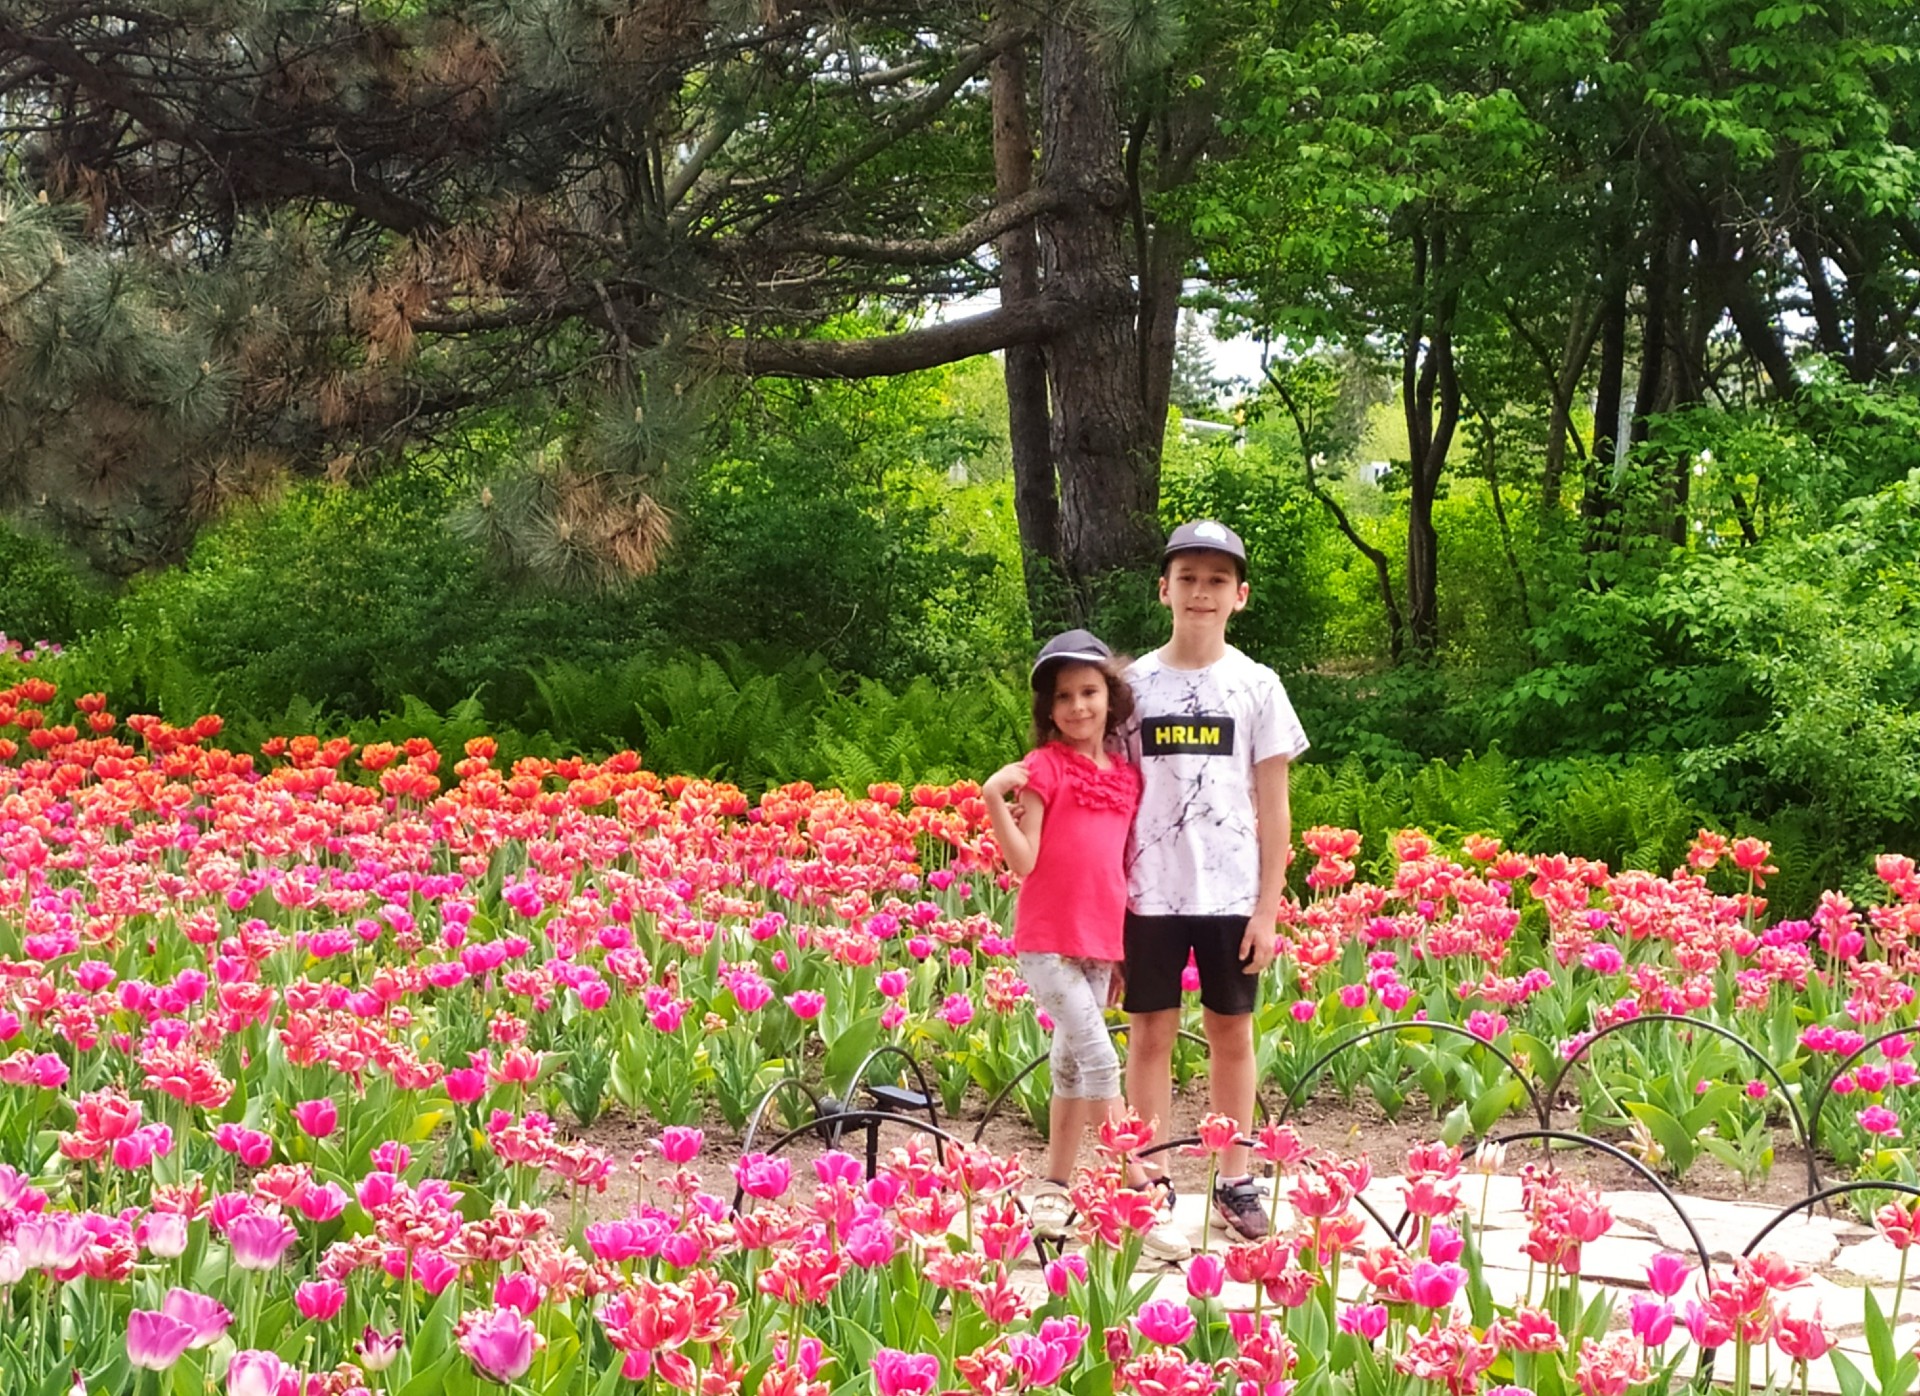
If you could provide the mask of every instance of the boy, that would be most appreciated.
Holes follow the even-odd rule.
[[[1232,529],[1201,519],[1176,527],[1165,548],[1158,598],[1172,613],[1172,639],[1127,669],[1136,711],[1125,732],[1129,755],[1142,771],[1144,790],[1128,848],[1128,910],[1125,929],[1125,1007],[1130,1025],[1126,1078],[1128,1104],[1168,1138],[1172,1108],[1171,1059],[1180,1024],[1180,979],[1191,949],[1199,970],[1212,1109],[1250,1128],[1257,1084],[1252,1024],[1259,976],[1273,960],[1289,843],[1288,767],[1309,745],[1279,678],[1226,642],[1227,620],[1248,602],[1245,548]],[[1270,1224],[1248,1170],[1248,1149],[1238,1144],[1224,1154],[1213,1201],[1218,1222],[1250,1240],[1266,1236]]]

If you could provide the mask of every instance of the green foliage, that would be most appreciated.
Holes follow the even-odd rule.
[[[894,380],[824,385],[793,383],[764,386],[734,417],[732,442],[691,490],[669,559],[650,585],[666,639],[687,650],[705,651],[722,642],[822,656],[834,666],[900,683],[920,673],[959,677],[1013,660],[1029,642],[1005,483],[966,484],[988,453],[989,429],[973,407],[965,379],[978,369],[944,369]]]
[[[1541,782],[1549,789],[1542,815],[1530,834],[1533,847],[1567,850],[1607,862],[1610,868],[1636,868],[1663,873],[1681,864],[1689,842],[1704,819],[1677,794],[1673,776],[1655,759],[1644,758],[1620,768],[1593,762],[1573,762],[1556,772],[1558,780]]]
[[[0,523],[0,634],[28,644],[47,639],[67,645],[103,621],[111,611],[111,597],[95,578],[77,569],[51,542]]]
[[[636,659],[610,674],[588,669],[551,665],[535,679],[539,700],[524,712],[521,722],[593,749],[633,745],[652,769],[728,779],[753,792],[793,779],[862,792],[873,783],[978,778],[1021,752],[1027,714],[1024,690],[1011,678],[991,674],[964,686],[946,686],[920,676],[896,691],[877,680],[834,672],[816,656],[793,660],[775,669],[760,669],[736,649],[715,656],[667,661]]]

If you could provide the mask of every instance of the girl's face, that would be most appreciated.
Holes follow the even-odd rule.
[[[1105,738],[1108,707],[1108,681],[1103,671],[1094,665],[1082,663],[1070,663],[1062,666],[1055,678],[1051,716],[1053,724],[1064,740],[1077,747],[1098,746]]]

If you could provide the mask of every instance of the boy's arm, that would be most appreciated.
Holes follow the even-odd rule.
[[[1255,800],[1260,873],[1258,899],[1238,949],[1245,974],[1262,973],[1275,959],[1277,937],[1275,927],[1285,894],[1287,865],[1290,843],[1289,756],[1275,755],[1254,764]]]

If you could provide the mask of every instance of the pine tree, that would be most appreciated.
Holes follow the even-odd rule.
[[[575,577],[647,569],[668,539],[674,473],[698,452],[713,385],[732,375],[860,376],[898,372],[1010,346],[1045,346],[1047,459],[1026,463],[1064,512],[1053,555],[1074,575],[1135,557],[1149,540],[1176,290],[1188,245],[1157,217],[1133,228],[1145,197],[1191,173],[1211,125],[1163,74],[1178,44],[1205,44],[1167,0],[1009,1],[992,14],[949,0],[846,5],[830,0],[632,0],[609,7],[564,0],[371,6],[298,0],[168,0],[132,9],[102,0],[23,1],[0,12],[4,207],[0,259],[0,509],[37,517],[119,574],[178,557],[205,519],[293,475],[355,480],[419,448],[509,440],[519,468],[477,496],[461,523],[517,567]],[[981,292],[1001,275],[986,249],[1023,237],[1045,251],[1031,294],[952,323],[916,323],[922,305]],[[1038,170],[1024,182],[998,180],[989,71],[1037,73],[1023,118]],[[877,335],[844,337],[847,312],[891,320]],[[1148,151],[1123,160],[1127,130],[1146,132]]]

